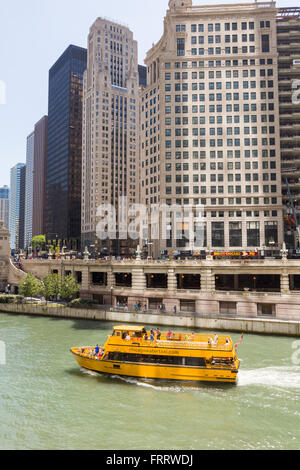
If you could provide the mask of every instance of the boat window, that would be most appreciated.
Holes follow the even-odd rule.
[[[115,361],[127,362],[138,363],[159,364],[166,365],[182,365],[198,367],[206,367],[206,362],[204,358],[194,357],[184,357],[168,356],[150,355],[134,354],[126,353],[110,352],[108,355],[108,360]]]
[[[206,365],[206,362],[204,358],[194,357],[189,357],[185,359],[186,361],[186,365],[195,366],[200,366],[202,367]]]

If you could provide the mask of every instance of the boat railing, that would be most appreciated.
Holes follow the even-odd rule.
[[[229,350],[233,349],[232,348],[232,345],[220,344],[210,344],[207,342],[191,341],[193,340],[187,341],[183,341],[185,340],[180,341],[165,340],[161,341],[156,341],[157,344],[169,347],[176,348],[182,348],[201,349],[205,348],[206,349]]]
[[[232,344],[221,344],[209,343],[208,341],[186,340],[168,340],[164,339],[160,340],[154,339],[152,342],[150,338],[148,340],[137,338],[131,337],[130,341],[128,340],[122,340],[122,343],[133,345],[141,346],[154,347],[158,347],[174,349],[200,349],[217,350],[232,351]]]

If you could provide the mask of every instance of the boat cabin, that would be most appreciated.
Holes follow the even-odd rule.
[[[112,336],[116,336],[120,339],[125,339],[129,336],[132,338],[143,338],[143,336],[146,332],[146,329],[142,326],[120,325],[122,326],[118,326],[114,327],[113,333]]]

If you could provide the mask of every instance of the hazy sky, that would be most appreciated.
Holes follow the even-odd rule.
[[[10,183],[10,168],[17,163],[26,161],[26,137],[32,132],[34,124],[47,113],[48,89],[48,70],[70,44],[87,47],[87,38],[90,27],[97,17],[102,16],[127,24],[133,32],[139,46],[139,60],[142,65],[147,51],[161,36],[163,29],[163,19],[168,6],[168,0],[36,0],[16,1],[0,0],[0,164],[0,186]],[[241,0],[194,0],[194,4],[241,3]],[[297,6],[299,0],[278,0],[277,6]],[[1,81],[6,84],[6,104],[1,104]]]

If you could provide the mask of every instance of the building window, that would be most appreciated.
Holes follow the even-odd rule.
[[[230,243],[230,247],[240,247],[243,245],[242,240],[242,223],[240,222],[229,222],[229,233]]]
[[[247,225],[247,246],[255,248],[260,246],[260,223],[258,222],[248,222]]]
[[[225,246],[224,229],[224,222],[213,222],[212,225],[212,247],[220,247],[220,248]]]
[[[268,35],[262,35],[262,52],[266,53],[270,52],[270,36]]]
[[[278,224],[275,220],[270,222],[265,222],[265,242],[266,246],[270,247],[277,246],[278,242]]]
[[[183,38],[178,38],[177,41],[177,55],[180,56],[184,56],[185,54],[185,39]]]

